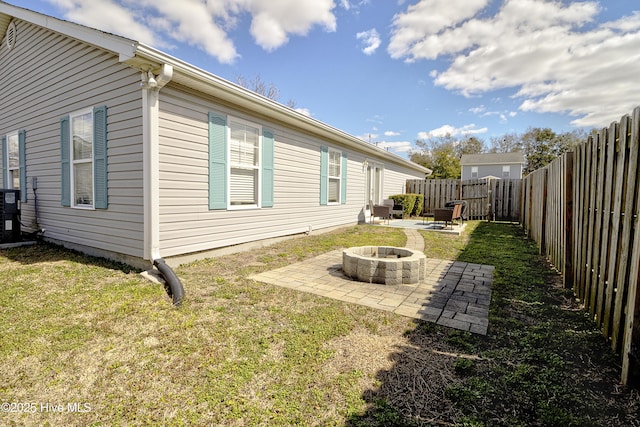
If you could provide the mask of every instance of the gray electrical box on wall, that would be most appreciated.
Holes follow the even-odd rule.
[[[19,217],[20,215],[20,194],[19,190],[0,189],[0,243],[12,243],[20,241],[21,234]]]

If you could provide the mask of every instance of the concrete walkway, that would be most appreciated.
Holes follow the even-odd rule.
[[[425,281],[415,284],[394,286],[354,281],[342,273],[342,251],[338,250],[323,254],[317,257],[281,268],[250,276],[254,280],[326,297],[379,309],[457,329],[479,334],[486,335],[488,327],[488,317],[494,266],[427,258],[427,273]],[[404,228],[407,238],[406,247],[424,252],[424,239],[416,229]]]

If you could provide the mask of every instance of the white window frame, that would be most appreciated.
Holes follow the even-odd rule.
[[[227,208],[230,210],[236,210],[257,209],[261,208],[262,192],[262,151],[263,147],[262,140],[262,126],[253,122],[235,117],[229,116],[226,130],[227,134],[227,158],[229,159],[227,169]],[[232,137],[232,128],[234,124],[242,125],[251,127],[257,129],[257,141],[258,147],[257,154],[257,165],[249,166],[245,164],[233,163],[231,157]],[[255,190],[256,203],[250,204],[232,204],[231,179],[232,169],[248,169],[255,170],[257,174],[257,178],[255,184],[257,187]]]
[[[342,195],[342,151],[331,148],[328,149],[327,170],[327,205],[341,205]],[[337,198],[334,202],[330,200],[331,188],[331,184],[332,180],[337,182]],[[337,176],[331,174],[332,166],[332,156],[337,156]]]
[[[19,132],[17,131],[6,133],[6,142],[5,147],[1,148],[6,151],[6,158],[7,162],[4,166],[5,171],[6,170],[4,178],[5,188],[10,189],[20,189],[20,155]],[[16,149],[15,156],[17,160],[17,164],[15,167],[11,167],[11,152],[10,148],[11,144],[11,139],[15,138],[15,147]],[[17,188],[14,184],[14,180],[13,171],[16,171],[17,174],[18,184]]]
[[[384,177],[384,164],[376,162],[367,158],[365,161],[366,167],[366,179],[365,177],[366,185],[366,205],[371,211],[370,201],[377,205],[382,203],[383,197],[382,198]]]
[[[95,126],[93,108],[83,109],[69,114],[69,140],[70,178],[70,195],[71,207],[76,209],[91,210],[95,210],[95,205],[94,170],[95,166],[94,161],[94,140]],[[75,159],[74,154],[74,144],[73,140],[74,136],[74,129],[73,125],[74,119],[88,114],[91,116],[91,155],[89,159]],[[83,164],[91,164],[91,181],[90,185],[91,193],[91,203],[76,203],[75,173],[76,165],[80,165]]]
[[[502,168],[502,178],[510,178],[510,169],[511,169],[510,165],[503,165]]]
[[[478,166],[471,166],[471,178],[478,178]]]

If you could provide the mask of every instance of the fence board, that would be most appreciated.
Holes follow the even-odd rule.
[[[595,142],[594,138],[590,136],[588,142],[587,152],[588,164],[588,175],[590,192],[587,210],[587,238],[586,242],[594,242],[595,207],[595,203],[596,193],[595,189],[597,160],[597,150],[594,146]],[[586,270],[584,286],[584,294],[583,303],[587,306],[590,299],[593,268],[592,262],[594,245],[588,243],[587,248],[585,261],[586,265]]]
[[[586,264],[585,259],[586,255],[587,215],[585,208],[588,204],[589,197],[589,193],[587,184],[588,180],[587,166],[589,162],[587,162],[587,144],[582,144],[577,151],[579,160],[575,166],[578,170],[575,183],[577,190],[577,196],[575,201],[576,221],[576,259],[574,263],[574,268],[576,269],[575,278],[573,289],[578,299],[584,300],[584,293],[581,285],[584,280],[584,273]]]
[[[599,196],[595,198],[593,217],[594,215],[594,241],[602,241],[603,204],[604,200],[603,194],[605,173],[606,131],[607,130],[603,129],[597,133],[595,139],[594,156],[597,166],[595,176],[595,194]],[[594,245],[592,253],[591,263],[592,267],[591,284],[589,304],[589,310],[592,315],[596,315],[596,304],[600,279],[601,255],[602,245]],[[597,323],[600,324],[600,319],[594,316]]]
[[[574,265],[574,283],[573,285],[574,293],[580,298],[578,286],[582,278],[582,268],[575,268],[580,265],[582,258],[582,251],[583,231],[581,225],[583,222],[584,214],[582,210],[582,202],[584,199],[584,180],[580,179],[584,176],[584,158],[585,144],[579,146],[575,148],[574,179],[573,183],[574,189],[574,200],[573,207],[575,224],[574,229],[575,230],[573,239],[574,245],[573,263]]]
[[[574,253],[573,239],[574,231],[574,191],[573,184],[575,156],[572,152],[565,153],[566,159],[566,180],[564,184],[565,190],[564,200],[565,218],[564,226],[565,234],[564,264],[560,271],[564,272],[563,277],[564,287],[569,289],[573,288],[574,282],[573,253]]]
[[[624,208],[622,215],[622,224],[621,238],[622,242],[618,276],[621,280],[617,281],[617,290],[615,291],[614,316],[614,321],[611,335],[612,347],[617,350],[619,344],[621,329],[621,322],[617,321],[622,315],[625,302],[628,273],[629,253],[631,245],[633,210],[632,206],[636,188],[636,176],[638,156],[638,141],[630,140],[629,135],[630,128],[629,117],[626,115],[621,123],[620,134],[620,138],[628,148],[629,158],[627,164],[627,171],[625,174],[625,181],[626,185],[623,202]]]
[[[623,200],[621,196],[624,192],[626,173],[625,167],[627,159],[627,147],[623,142],[626,138],[621,138],[622,121],[616,128],[616,165],[614,189],[615,198],[613,204],[612,215],[610,251],[608,265],[608,273],[607,277],[609,285],[605,292],[605,300],[603,332],[605,336],[609,337],[611,333],[614,302],[614,291],[617,282],[618,276],[617,276],[621,242],[620,237],[621,222],[623,207]]]
[[[623,356],[622,375],[623,378],[627,378],[633,366],[632,359],[638,364],[640,353],[640,309],[640,299],[637,291],[638,285],[638,279],[640,264],[640,225],[638,220],[640,212],[640,197],[637,190],[638,182],[640,175],[640,170],[636,167],[635,174],[629,176],[635,183],[636,188],[633,194],[635,198],[633,205],[633,210],[628,214],[632,214],[634,227],[633,240],[633,248],[631,256],[632,261],[630,265],[629,278],[629,288],[627,296],[626,311],[626,315],[624,319],[622,351]],[[631,151],[633,160],[635,155],[636,165],[638,160],[638,148],[640,137],[640,108],[636,108],[633,113],[633,117],[631,121],[630,137],[632,142]],[[634,367],[638,370],[638,365]]]
[[[602,208],[603,212],[603,223],[602,236],[600,277],[598,283],[598,291],[595,314],[599,326],[602,330],[605,320],[603,317],[606,291],[609,286],[608,271],[610,256],[609,246],[612,238],[611,234],[612,212],[612,200],[613,182],[615,166],[615,157],[616,131],[617,127],[616,123],[612,123],[610,127],[606,132],[606,154],[605,171],[602,175],[604,180],[604,199]]]

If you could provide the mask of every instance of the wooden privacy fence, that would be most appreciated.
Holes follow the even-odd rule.
[[[460,196],[460,180],[454,179],[439,179],[435,180],[428,179],[424,180],[408,180],[406,184],[406,193],[421,194],[424,196],[424,203],[423,212],[433,213],[435,209],[444,207],[446,202],[453,200],[458,200]]]
[[[622,383],[640,381],[640,295],[638,288],[640,269],[640,183],[640,169],[638,165],[640,145],[640,108],[635,108],[632,117],[624,115],[620,121],[595,133],[571,153],[567,153],[546,167],[536,171],[524,178],[521,221],[529,236],[539,243],[541,252],[547,255],[564,276],[565,286],[572,288],[611,345],[612,349],[622,356]]]
[[[407,180],[406,192],[424,195],[424,212],[433,213],[435,209],[444,207],[445,203],[454,200],[466,200],[468,205],[466,215],[467,219],[483,219],[519,221],[521,203],[520,199],[521,179],[468,180],[448,179],[427,179],[425,180]]]

